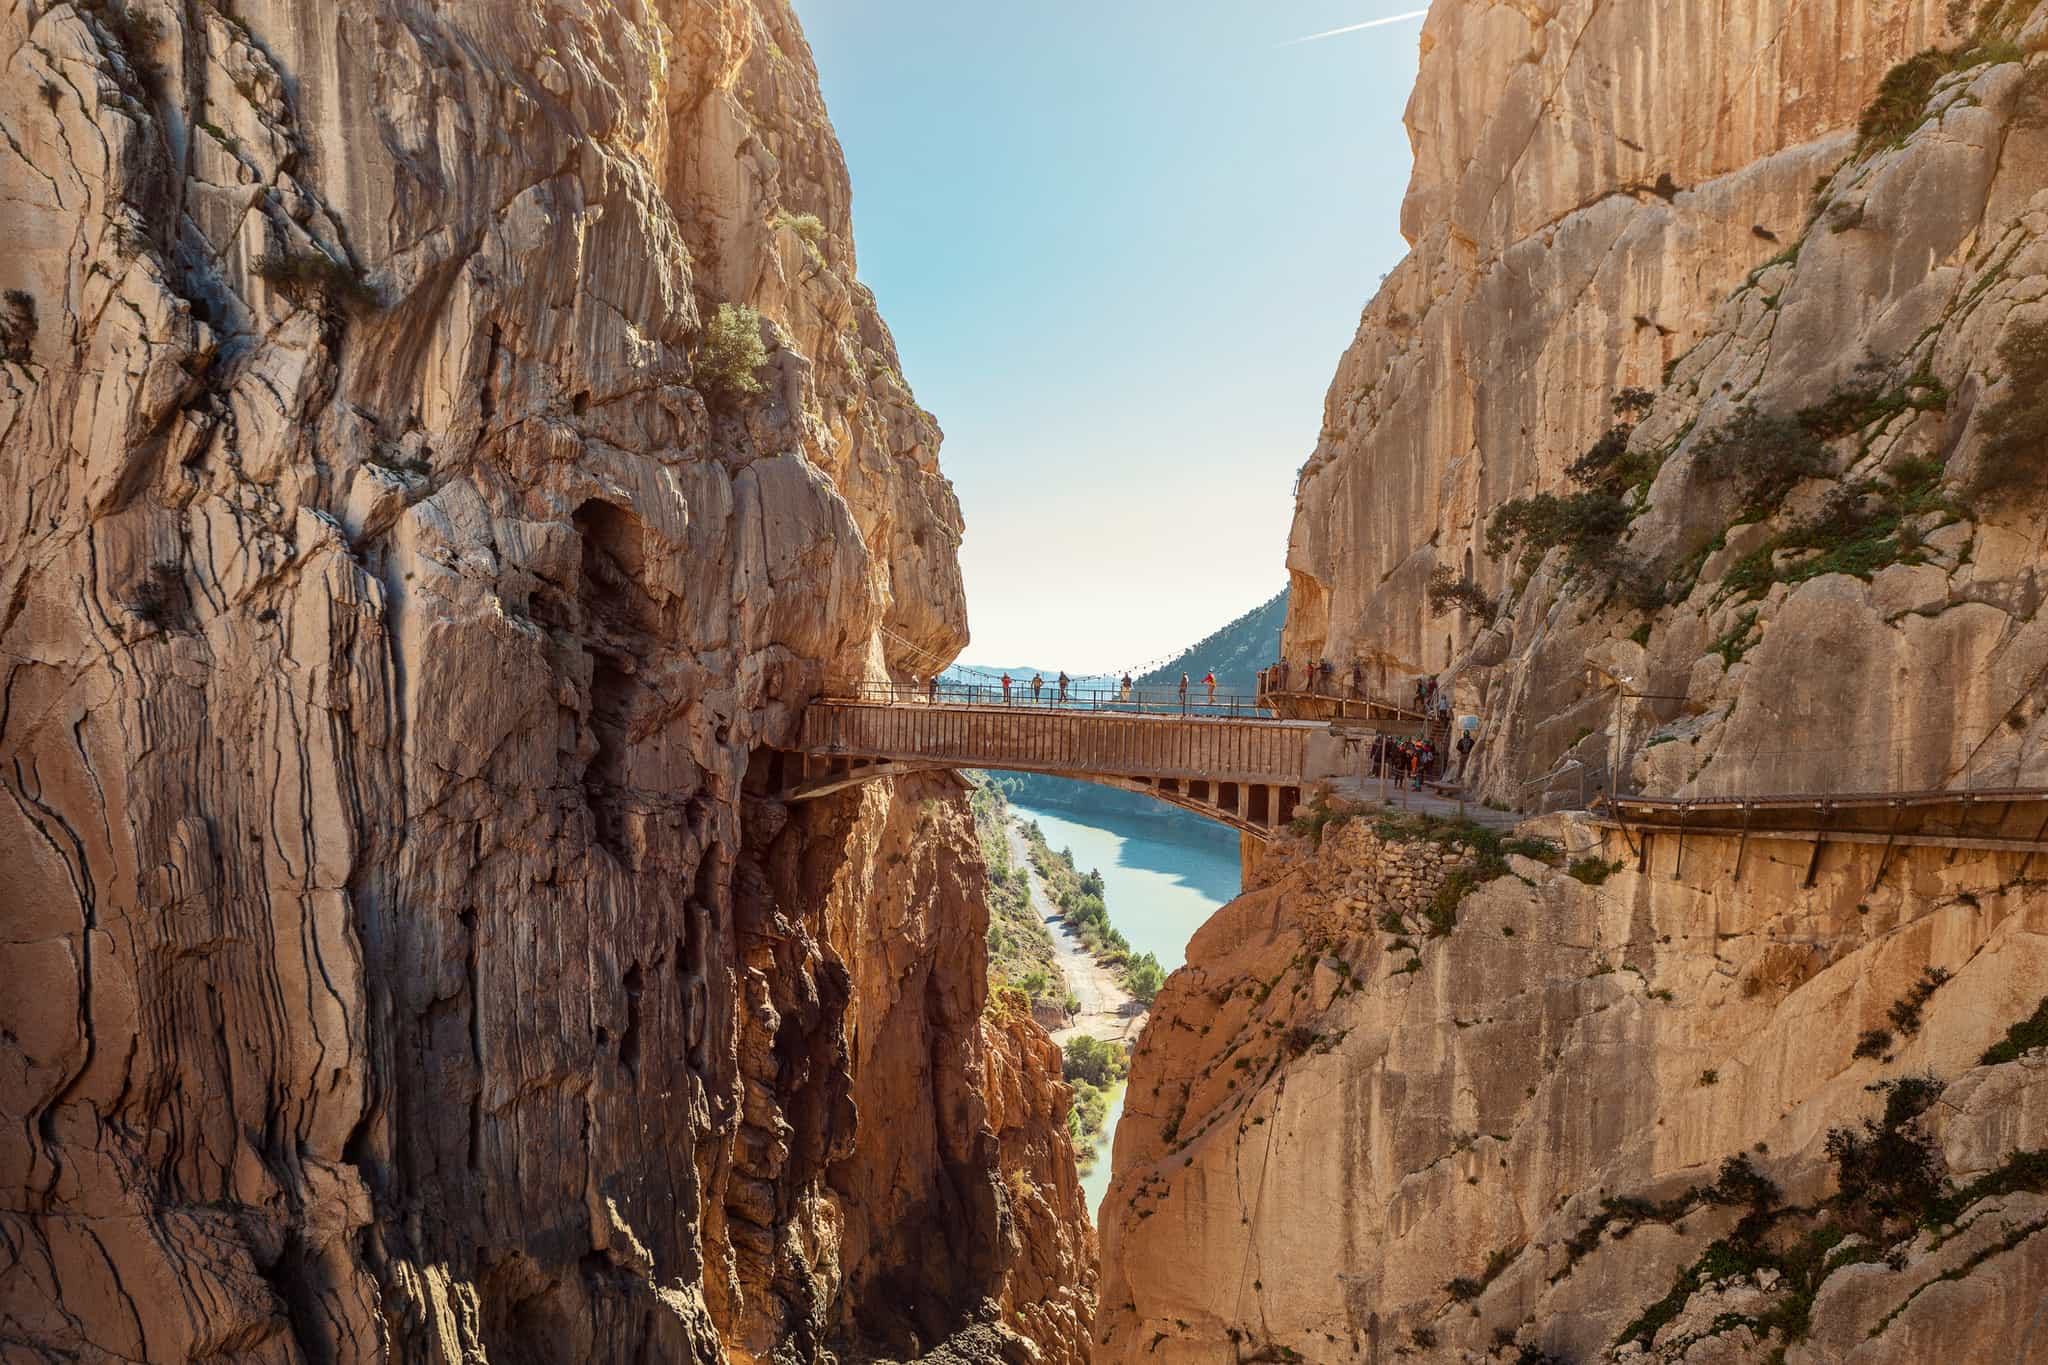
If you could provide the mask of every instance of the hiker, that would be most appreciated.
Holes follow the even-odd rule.
[[[1418,711],[1424,710],[1427,697],[1427,691],[1426,680],[1422,677],[1418,677],[1415,682],[1414,693],[1414,709]]]
[[[1423,750],[1420,746],[1411,752],[1410,763],[1411,791],[1421,792],[1423,777]]]
[[[1216,702],[1217,681],[1212,670],[1205,674],[1203,681],[1207,692],[1207,702],[1212,708]]]
[[[913,672],[908,677],[907,691],[910,699],[914,700],[920,689],[920,681],[917,675]]]
[[[1041,674],[1035,672],[1031,683],[1034,705],[1040,700],[1044,684],[1044,680]]]
[[[1457,780],[1462,784],[1465,778],[1466,769],[1476,742],[1472,732],[1468,730],[1461,735],[1455,746],[1459,755],[1457,774]]]
[[[1188,713],[1188,701],[1189,677],[1187,673],[1183,672],[1178,685],[1178,691],[1181,714],[1185,717]]]
[[[1011,700],[1012,678],[1005,672],[1001,677],[1000,682],[1004,704],[1009,705]]]
[[[1130,702],[1132,689],[1132,680],[1129,674],[1125,673],[1121,679],[1120,688],[1120,700],[1125,703]]]
[[[1057,679],[1057,700],[1062,705],[1067,702],[1070,682],[1068,675],[1061,671]]]
[[[1320,669],[1320,685],[1319,690],[1328,693],[1334,694],[1332,683],[1334,668],[1332,662],[1327,657],[1321,660]]]
[[[1289,672],[1288,662],[1283,657],[1275,663],[1273,671],[1277,679],[1274,690],[1284,693],[1287,687]]]
[[[1438,690],[1436,678],[1432,677],[1428,680],[1425,693],[1423,709],[1426,715],[1435,709]]]
[[[939,675],[935,674],[929,679],[928,688],[929,703],[937,704],[939,697],[939,688],[940,680]]]

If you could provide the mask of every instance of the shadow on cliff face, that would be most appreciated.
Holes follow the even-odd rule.
[[[744,811],[742,857],[734,879],[735,922],[748,978],[737,1047],[748,1104],[721,1215],[745,1302],[726,1305],[728,1340],[833,1341],[856,1357],[877,1351],[908,1358],[991,1322],[1021,1244],[1000,1179],[998,1144],[973,1081],[978,1065],[985,925],[966,873],[976,850],[950,778],[905,779],[884,803],[858,789],[791,808],[757,794],[772,765],[766,751],[755,754]]]
[[[651,651],[660,622],[657,609],[642,583],[645,561],[643,529],[634,514],[606,501],[591,499],[578,508],[572,519],[581,541],[581,580],[578,594],[585,632],[584,642],[592,661],[590,730],[596,746],[582,779],[600,844],[622,861],[634,864],[626,829],[629,799],[628,744],[640,689],[637,679],[640,663]]]

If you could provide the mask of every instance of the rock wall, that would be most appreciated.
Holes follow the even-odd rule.
[[[21,1347],[154,1360],[813,1358],[839,1339],[913,1352],[965,1325],[992,1351],[1030,1330],[1051,1359],[1077,1360],[1089,1302],[1079,1203],[1038,1178],[1064,1143],[1065,1093],[1014,1032],[982,1025],[982,877],[964,802],[949,781],[870,788],[792,814],[746,787],[753,755],[783,740],[809,695],[963,645],[958,508],[936,461],[941,432],[904,387],[892,340],[855,272],[846,175],[798,25],[783,0],[385,1],[10,0],[0,7],[0,291],[0,789],[0,973],[6,992],[0,1337]],[[1055,1191],[1019,1214],[1014,1180]]]
[[[1740,1361],[1908,1361],[2012,1358],[2048,1280],[2048,1217],[2038,1156],[2016,1177],[2011,1154],[2048,1147],[2048,1075],[2039,1049],[1987,1066],[1981,1058],[2048,994],[2048,900],[2014,855],[1901,852],[1873,888],[1882,849],[1834,847],[1807,888],[1807,845],[1750,843],[1740,884],[1732,881],[1735,841],[1692,841],[1684,880],[1565,861],[1626,854],[1620,837],[1557,819],[1541,829],[1557,846],[1509,845],[1504,874],[1465,896],[1453,922],[1432,924],[1426,890],[1392,913],[1366,908],[1445,851],[1444,833],[1338,816],[1311,837],[1276,845],[1242,895],[1199,931],[1137,1050],[1103,1218],[1104,1278],[1096,1360],[1140,1362],[1633,1359]],[[1846,1202],[1828,1135],[1884,1113],[1902,1077],[1944,1082],[1938,1101],[1893,1131],[1923,1143],[1954,1205],[1925,1224]],[[1929,992],[1914,989],[1930,965],[1949,975]]]
[[[1481,795],[1533,805],[1532,779],[1581,764],[1651,791],[1746,791],[2037,781],[2043,655],[2036,623],[2040,497],[1982,488],[1995,410],[2040,382],[2000,358],[2000,342],[2031,326],[2048,279],[2039,241],[2048,148],[2041,93],[2048,18],[2038,6],[1922,3],[1506,7],[1444,2],[1432,8],[1409,125],[1418,160],[1403,219],[1414,249],[1372,301],[1330,391],[1322,440],[1303,471],[1289,561],[1295,586],[1285,644],[1289,657],[1361,658],[1390,689],[1422,671],[1450,671],[1459,706],[1488,721],[1474,770]],[[1616,430],[1629,454],[1614,522],[1524,568],[1516,546],[1488,548],[1487,522],[1510,499],[1581,491],[1570,466]],[[1882,81],[1908,53],[1947,48],[1925,82],[1886,88],[1894,123],[1858,133]],[[1490,606],[1433,611],[1425,589],[1434,572],[1467,580]],[[1804,474],[1748,498],[1737,472],[1751,456]],[[1776,450],[1768,422],[1788,423],[1822,449]],[[1643,404],[1620,421],[1612,404],[1633,389]]]

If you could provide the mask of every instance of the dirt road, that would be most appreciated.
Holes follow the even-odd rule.
[[[1078,1004],[1073,1024],[1050,1035],[1063,1045],[1070,1037],[1081,1035],[1132,1042],[1145,1023],[1145,1012],[1123,986],[1116,971],[1097,962],[1063,921],[1029,858],[1028,850],[1013,818],[1006,826],[1013,864],[1027,869],[1031,905],[1052,933],[1059,965]]]

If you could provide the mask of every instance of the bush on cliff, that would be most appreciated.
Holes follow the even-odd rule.
[[[1980,1065],[1997,1065],[2015,1060],[2024,1053],[2038,1047],[2048,1046],[2048,998],[2044,998],[2032,1016],[2013,1025],[2008,1031],[2006,1037],[1983,1054]]]
[[[1972,491],[1976,495],[2020,490],[2033,491],[2048,485],[2048,320],[2014,324],[2000,341],[1997,352],[2008,390],[2005,396],[1987,408],[1982,422],[1985,438]]]
[[[4,296],[4,310],[0,310],[0,362],[27,363],[31,356],[32,346],[38,327],[37,312],[33,296],[23,290],[7,290]]]
[[[1813,428],[1799,418],[1765,413],[1746,405],[1738,411],[1732,421],[1697,446],[1696,462],[1709,477],[1736,482],[1746,512],[1768,514],[1800,480],[1829,472],[1831,463],[1827,446]]]
[[[763,386],[756,373],[767,361],[767,353],[761,338],[761,317],[757,310],[749,306],[721,303],[713,317],[706,322],[693,359],[696,386],[708,396],[725,402],[760,392]]]
[[[1499,604],[1474,581],[1459,574],[1448,565],[1440,565],[1433,572],[1425,592],[1432,617],[1441,617],[1454,610],[1468,612],[1490,627],[1498,616]]]
[[[253,273],[285,295],[302,302],[321,301],[330,306],[361,313],[374,312],[383,307],[383,299],[376,289],[366,282],[354,266],[314,246],[299,250],[280,248],[264,254],[253,266]]]

